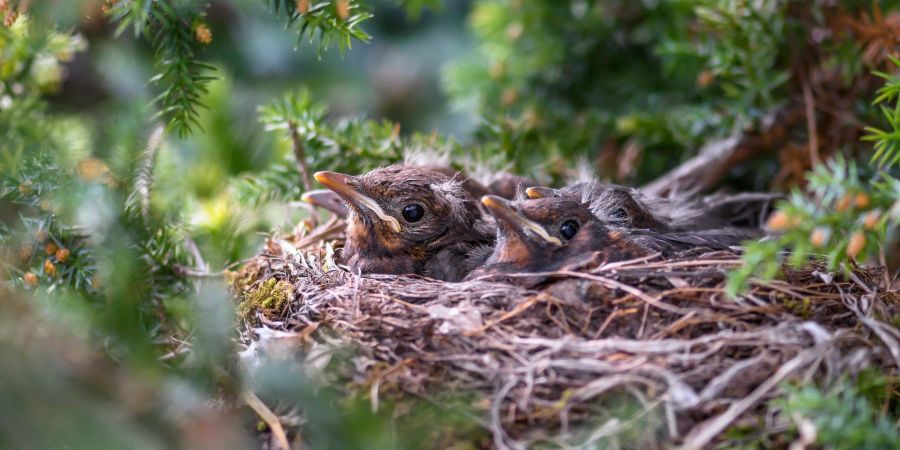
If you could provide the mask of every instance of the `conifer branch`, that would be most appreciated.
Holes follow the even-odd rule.
[[[131,203],[136,205],[141,217],[146,221],[149,217],[151,201],[151,191],[158,152],[164,139],[166,129],[163,125],[159,125],[154,128],[150,135],[146,149],[141,155],[140,164],[136,172]]]
[[[208,29],[201,35],[194,31],[195,24],[203,14],[201,7],[193,2],[183,2],[172,0],[123,0],[109,8],[109,15],[119,23],[118,34],[131,27],[136,35],[144,36],[153,46],[158,72],[150,81],[161,86],[163,91],[153,100],[159,107],[158,117],[164,117],[169,127],[181,136],[189,135],[193,127],[199,127],[198,119],[199,109],[205,107],[201,99],[207,92],[207,84],[217,78],[210,75],[216,68],[199,60],[193,49],[198,42],[206,44],[209,38]]]
[[[359,27],[363,22],[373,17],[373,14],[363,9],[361,3],[355,0],[320,1],[272,0],[265,0],[277,16],[283,10],[288,20],[287,27],[296,29],[298,36],[298,44],[307,38],[311,42],[318,39],[318,51],[320,55],[329,48],[330,44],[336,41],[341,53],[351,48],[353,39],[367,43],[372,37]]]

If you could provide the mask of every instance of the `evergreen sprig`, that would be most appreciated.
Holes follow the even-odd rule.
[[[828,388],[821,388],[814,386],[790,386],[786,389],[787,395],[785,399],[776,401],[782,409],[784,417],[792,421],[795,429],[805,422],[813,427],[812,439],[824,448],[845,449],[863,448],[870,449],[893,449],[900,446],[900,434],[889,409],[890,399],[876,398],[881,397],[892,389],[890,378],[863,371],[855,383],[845,379]],[[872,388],[881,394],[869,399],[866,390]]]
[[[786,49],[785,38],[789,18],[784,1],[770,0],[751,5],[745,2],[691,1],[674,0],[658,2],[578,2],[566,7],[552,1],[477,1],[469,23],[479,41],[478,58],[466,58],[452,65],[445,80],[450,97],[461,107],[475,110],[490,126],[479,135],[485,146],[504,147],[495,137],[516,137],[515,169],[526,173],[537,166],[553,175],[562,175],[568,162],[582,158],[591,159],[602,174],[623,182],[638,183],[650,181],[693,153],[711,139],[728,135],[767,113],[776,102],[788,76],[780,63]],[[613,161],[627,150],[637,154],[631,167],[608,168],[603,161]]]
[[[0,104],[0,135],[5,143],[0,148],[0,203],[9,215],[0,230],[0,272],[8,285],[32,290],[36,296],[59,307],[63,299],[80,299],[92,305],[98,317],[110,317],[109,327],[132,327],[124,334],[111,333],[118,338],[131,337],[145,345],[148,338],[160,353],[168,352],[171,336],[188,334],[173,318],[172,301],[190,292],[194,286],[183,273],[182,267],[193,267],[195,262],[185,249],[185,230],[175,214],[155,210],[149,198],[155,159],[145,156],[136,173],[113,174],[105,162],[92,154],[91,135],[86,121],[51,114],[43,95],[53,88],[52,77],[46,76],[85,45],[80,37],[56,31],[21,16],[11,28],[0,27],[0,39],[5,58],[0,65]],[[143,149],[132,147],[126,159],[137,160]],[[127,315],[132,321],[119,320]]]
[[[158,115],[164,117],[171,128],[181,136],[189,135],[193,127],[198,127],[198,109],[204,107],[202,96],[207,93],[207,84],[217,78],[209,74],[216,71],[215,67],[199,60],[194,49],[198,41],[195,32],[203,13],[200,2],[169,0],[122,0],[111,7],[108,14],[119,23],[118,32],[122,34],[128,27],[132,28],[137,36],[143,36],[153,45],[158,72],[150,81],[161,86],[163,91],[153,100],[159,107]]]
[[[700,1],[694,10],[698,35],[685,41],[667,41],[663,51],[674,53],[676,58],[679,51],[675,49],[682,45],[681,51],[701,61],[706,68],[698,77],[699,84],[708,84],[719,89],[728,103],[729,110],[734,111],[738,125],[743,127],[750,121],[761,118],[779,99],[778,92],[789,78],[790,72],[777,66],[778,59],[784,52],[787,33],[787,8],[789,2],[782,0],[766,0],[752,3],[729,1]]]
[[[389,121],[378,122],[359,118],[342,119],[331,125],[326,120],[326,109],[313,101],[308,91],[302,90],[287,95],[280,99],[260,108],[260,119],[266,130],[280,133],[287,143],[291,141],[290,133],[295,132],[299,145],[303,146],[309,167],[340,171],[347,173],[362,173],[372,168],[397,162],[403,159],[405,149],[416,147],[423,137],[414,138],[415,142],[405,142],[399,138],[399,126]],[[299,199],[303,191],[296,165],[296,154],[286,152],[283,160],[277,162],[267,171],[243,178],[238,187],[239,198],[245,202],[256,203],[277,199],[287,201]]]
[[[354,39],[367,43],[372,37],[359,26],[365,21],[373,17],[372,13],[368,12],[361,3],[355,0],[322,1],[308,0],[299,1],[293,0],[265,0],[276,15],[284,12],[288,20],[287,26],[296,30],[298,34],[298,46],[305,38],[311,43],[318,39],[318,51],[320,55],[329,48],[332,42],[336,42],[341,53],[351,48]]]
[[[880,88],[873,104],[878,105],[889,126],[886,131],[875,127],[866,127],[867,134],[862,140],[873,142],[875,151],[870,162],[880,168],[889,169],[900,164],[900,78],[896,74],[880,72],[874,73],[886,81],[884,86]],[[900,67],[900,59],[894,56],[889,57],[896,66]]]
[[[864,261],[881,249],[888,232],[895,230],[900,220],[900,181],[891,175],[890,170],[900,159],[897,154],[900,147],[900,82],[896,75],[880,73],[887,83],[879,90],[875,103],[880,107],[887,129],[868,127],[864,140],[873,142],[875,151],[868,166],[859,167],[856,162],[840,156],[827,163],[816,166],[806,177],[807,185],[805,190],[795,189],[788,200],[780,203],[777,212],[769,219],[768,228],[778,234],[774,238],[748,244],[744,257],[745,265],[729,274],[729,292],[735,294],[745,288],[752,276],[769,279],[776,275],[784,262],[797,266],[803,266],[810,257],[825,257],[830,270],[846,270],[852,259]],[[900,69],[900,60],[893,58],[893,63]]]

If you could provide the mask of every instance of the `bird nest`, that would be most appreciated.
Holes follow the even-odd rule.
[[[307,357],[313,347],[344,345],[354,350],[346,392],[365,397],[377,409],[380,397],[425,399],[441,405],[441,398],[458,394],[476,397],[467,403],[474,419],[490,432],[489,446],[500,448],[521,448],[535,444],[598,444],[614,442],[621,431],[638,423],[642,430],[624,445],[636,448],[678,444],[691,449],[722,442],[729,428],[749,425],[778,442],[775,435],[791,425],[791,418],[778,415],[773,400],[790,381],[828,383],[870,367],[891,374],[900,366],[900,333],[890,321],[898,319],[898,297],[883,269],[854,266],[848,273],[831,273],[814,261],[806,269],[785,268],[778,280],[751,282],[747,292],[733,299],[725,294],[726,272],[742,264],[739,255],[722,251],[664,260],[657,258],[598,264],[584,270],[505,276],[450,284],[416,276],[356,275],[337,265],[333,251],[342,241],[343,223],[334,218],[322,226],[268,239],[263,251],[234,274],[234,290],[243,302],[245,355],[259,353],[272,336],[302,343]],[[622,403],[634,405],[632,409],[616,410]]]

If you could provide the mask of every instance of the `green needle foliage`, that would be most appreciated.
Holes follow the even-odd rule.
[[[372,13],[368,12],[361,3],[355,0],[322,1],[308,0],[299,1],[293,0],[265,0],[277,16],[282,10],[288,18],[287,26],[296,30],[298,34],[298,46],[306,38],[311,44],[318,39],[318,49],[320,56],[335,41],[342,53],[351,48],[353,39],[363,42],[367,42],[371,39],[370,35],[360,28],[360,24],[373,17]]]
[[[900,100],[900,78],[893,74],[882,72],[874,72],[885,81],[885,85],[879,90],[878,95],[872,103],[879,106],[883,116],[889,127],[888,131],[873,127],[866,127],[868,134],[863,139],[874,143],[874,153],[870,162],[879,169],[887,170],[900,164]],[[891,61],[900,68],[900,59],[891,55]]]
[[[476,3],[470,22],[480,44],[476,56],[455,63],[447,73],[446,88],[460,107],[473,108],[491,124],[484,137],[515,155],[516,167],[522,170],[537,167],[555,175],[573,159],[614,157],[629,148],[649,157],[638,157],[628,170],[612,171],[598,163],[601,175],[628,182],[651,180],[710,140],[752,125],[778,105],[789,72],[781,60],[789,53],[789,2],[775,0],[759,2],[669,0],[658,2],[609,1],[605,2],[487,1]]]
[[[183,270],[196,264],[184,249],[184,227],[170,212],[157,210],[149,200],[155,160],[149,159],[135,172],[114,173],[103,161],[91,155],[92,134],[84,121],[50,114],[42,95],[55,86],[45,72],[59,70],[59,65],[85,46],[82,38],[51,30],[23,15],[11,28],[0,27],[0,37],[10,57],[4,61],[19,70],[6,70],[0,78],[6,105],[0,113],[0,132],[5,138],[0,176],[0,202],[5,216],[1,237],[3,277],[16,287],[33,290],[36,297],[52,302],[59,296],[72,296],[97,307],[106,306],[97,316],[98,326],[111,336],[109,344],[130,349],[131,355],[163,354],[171,350],[168,337],[187,334],[164,303],[183,298],[193,289]],[[141,149],[132,148],[129,159],[141,159]]]
[[[297,157],[301,154],[309,157],[303,163],[315,168],[328,168],[349,173],[359,173],[376,166],[388,164],[402,160],[404,144],[399,138],[397,126],[387,121],[377,122],[358,119],[341,120],[332,127],[325,122],[326,110],[324,106],[314,103],[308,91],[303,90],[289,94],[259,109],[260,119],[266,130],[277,133],[291,146],[298,147],[302,150],[288,153],[267,171],[245,177],[238,187],[239,197],[254,204],[277,199],[284,201],[298,200],[303,191],[303,186],[298,169]],[[351,159],[346,155],[355,155]]]
[[[216,68],[197,59],[195,48],[198,44],[197,27],[202,26],[203,8],[206,3],[175,0],[124,0],[110,5],[108,12],[113,20],[119,22],[119,34],[131,27],[136,36],[144,36],[154,47],[158,72],[150,81],[161,86],[163,90],[154,101],[159,109],[158,114],[168,122],[170,127],[182,137],[187,135],[197,125],[198,108],[204,107],[201,99],[207,92],[207,84],[216,78],[210,75]]]
[[[197,47],[207,44],[211,35],[203,20],[209,2],[188,0],[125,0],[112,2],[107,0],[108,15],[119,24],[119,34],[131,27],[136,36],[143,36],[154,47],[158,72],[150,81],[162,87],[162,91],[155,100],[160,115],[179,136],[186,136],[198,126],[198,109],[205,107],[202,100],[209,82],[217,78],[212,75],[217,69],[197,57]],[[268,4],[277,16],[283,11],[287,18],[289,27],[297,28],[298,44],[304,40],[317,41],[320,55],[334,42],[342,53],[351,48],[353,39],[367,42],[371,37],[359,27],[361,23],[372,17],[359,2],[353,0],[339,1],[317,1],[269,0]]]
[[[839,156],[827,163],[816,166],[807,176],[805,189],[795,188],[789,199],[778,206],[779,211],[770,219],[769,228],[778,234],[774,239],[748,243],[744,257],[745,265],[730,274],[729,289],[733,295],[744,288],[752,275],[768,280],[776,275],[785,261],[794,266],[802,266],[812,257],[825,257],[830,270],[846,270],[852,259],[865,261],[876,256],[882,251],[889,232],[894,232],[900,220],[900,183],[890,172],[900,164],[900,80],[895,74],[879,73],[886,83],[878,92],[874,104],[880,108],[887,129],[867,126],[863,140],[874,143],[874,151],[869,164],[860,168],[856,162]],[[893,65],[900,68],[900,60],[891,58]]]
[[[784,414],[795,422],[809,421],[815,429],[815,443],[831,449],[894,449],[900,446],[900,433],[892,419],[880,407],[880,403],[888,404],[884,401],[875,402],[865,394],[874,387],[880,392],[882,397],[891,388],[884,378],[864,372],[857,383],[845,381],[829,389],[820,389],[813,386],[789,388],[787,399],[783,402]]]
[[[288,94],[259,109],[260,121],[267,131],[278,133],[286,144],[299,147],[306,158],[306,164],[314,170],[333,170],[345,173],[363,173],[375,167],[397,163],[418,152],[434,153],[437,157],[443,154],[452,154],[456,163],[464,162],[465,152],[481,151],[480,149],[464,148],[452,140],[433,134],[428,135],[417,133],[404,137],[400,135],[400,125],[386,120],[377,121],[360,118],[347,118],[331,122],[327,118],[327,109],[314,101],[309,91],[302,90]],[[288,152],[268,170],[244,177],[238,185],[239,198],[252,204],[273,200],[288,201],[298,200],[303,192],[297,160],[298,151]]]

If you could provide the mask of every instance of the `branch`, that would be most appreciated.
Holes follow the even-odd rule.
[[[308,165],[306,160],[305,149],[297,128],[295,120],[288,120],[288,128],[292,144],[293,152],[297,162],[298,168],[302,175],[304,186],[304,191],[311,191],[311,182]]]
[[[280,450],[290,450],[290,444],[278,418],[251,390],[246,390],[240,395],[244,401],[269,427],[272,432],[273,437],[275,441],[275,447]]]
[[[734,403],[723,413],[696,426],[689,432],[681,449],[688,450],[706,448],[714,438],[724,431],[733,421],[762,399],[783,380],[794,372],[808,365],[821,355],[825,349],[831,345],[831,341],[827,341],[821,345],[805,350],[781,366],[777,372],[757,387],[750,395]]]
[[[158,125],[151,133],[149,138],[147,147],[141,158],[141,162],[137,172],[134,190],[134,194],[138,203],[140,212],[143,219],[147,220],[150,210],[150,192],[153,181],[153,177],[158,151],[163,141],[166,128],[162,125]]]
[[[704,146],[698,155],[683,163],[665,175],[644,186],[641,190],[649,196],[671,196],[672,194],[684,192],[696,193],[710,190],[726,175],[731,168],[775,147],[787,138],[789,131],[805,117],[805,105],[793,103],[765,116],[762,122],[762,130],[756,133],[740,135],[736,134],[724,139],[711,142]]]

